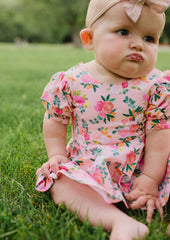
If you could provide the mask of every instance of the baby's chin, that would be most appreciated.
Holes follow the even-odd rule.
[[[130,79],[128,80],[132,79],[141,78],[145,76],[150,72],[151,72],[152,68],[151,70],[147,71],[132,73],[127,72],[129,73],[122,73],[118,76],[121,76],[123,78]]]
[[[125,67],[127,68],[118,69],[117,74],[118,75],[124,78],[129,79],[134,79],[143,77],[150,73],[154,68],[154,67],[153,63],[151,66],[151,64],[147,66],[146,67],[146,63],[145,66],[141,66],[141,67],[137,64],[130,64]]]

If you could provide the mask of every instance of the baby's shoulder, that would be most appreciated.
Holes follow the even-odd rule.
[[[155,91],[160,91],[164,90],[163,91],[168,93],[169,91],[170,93],[170,70],[162,71],[158,69],[156,69],[156,68],[152,70],[146,77],[147,81],[146,81],[151,93]]]
[[[59,85],[57,84],[63,85],[63,84],[65,85],[66,84],[71,87],[72,86],[78,81],[86,74],[84,70],[83,72],[82,64],[83,65],[82,63],[78,63],[78,64],[72,67],[65,71],[55,72],[57,73],[53,74],[50,80],[50,84],[56,85],[55,84]]]
[[[64,78],[66,78],[70,81],[76,82],[77,81],[81,80],[82,77],[88,74],[87,73],[86,69],[84,69],[83,64],[84,63],[79,62],[81,63],[79,63],[76,65],[72,67],[66,71],[65,70]]]

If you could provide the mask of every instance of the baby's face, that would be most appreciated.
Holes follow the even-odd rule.
[[[157,13],[148,6],[144,6],[140,17],[136,24],[129,19],[124,10],[124,3],[122,2],[113,7],[104,14],[101,18],[96,21],[92,27],[93,35],[93,48],[95,56],[96,62],[110,72],[114,73],[122,77],[129,78],[135,78],[144,76],[152,70],[156,64],[159,39],[163,30],[164,25],[165,21],[163,15]]]

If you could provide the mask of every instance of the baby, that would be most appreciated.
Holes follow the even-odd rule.
[[[80,63],[66,71],[55,74],[45,89],[41,98],[46,110],[44,121],[44,135],[49,161],[43,164],[37,171],[37,180],[36,189],[41,192],[50,189],[53,200],[56,204],[63,203],[73,211],[77,211],[80,219],[84,220],[87,216],[93,226],[101,224],[104,229],[111,232],[110,240],[131,240],[139,237],[143,240],[149,231],[146,225],[130,217],[118,209],[115,204],[121,201],[128,207],[135,209],[145,207],[147,211],[147,222],[151,222],[154,209],[158,209],[159,213],[163,217],[163,207],[168,200],[170,189],[170,151],[169,147],[170,137],[170,91],[169,87],[170,71],[162,72],[154,68],[156,63],[159,40],[165,24],[165,16],[163,12],[170,4],[169,0],[153,1],[125,0],[91,0],[88,9],[86,19],[86,28],[81,31],[80,35],[83,45],[89,50],[94,50],[94,60],[85,64]],[[72,138],[66,147],[67,124],[72,117]]]

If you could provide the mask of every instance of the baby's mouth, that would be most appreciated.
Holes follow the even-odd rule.
[[[127,58],[128,60],[136,62],[140,62],[139,63],[144,61],[144,59],[142,55],[138,53],[134,53],[127,56]]]

